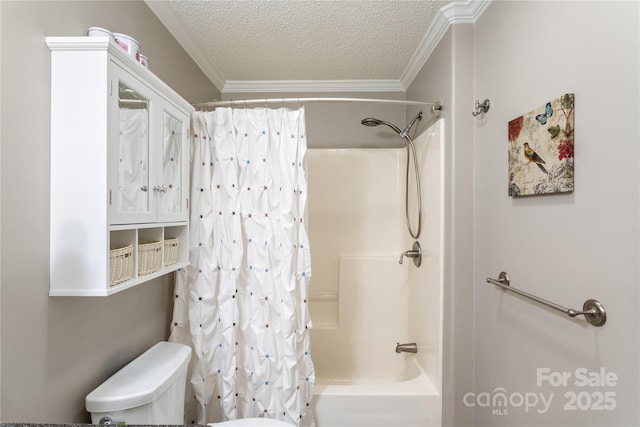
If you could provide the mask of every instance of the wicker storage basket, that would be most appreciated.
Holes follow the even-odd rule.
[[[133,274],[133,245],[129,245],[124,247],[110,250],[110,286],[113,286],[128,280],[132,278]]]
[[[138,244],[138,257],[139,261],[138,266],[138,275],[144,275],[152,273],[160,269],[161,268],[162,242],[147,242]]]
[[[174,238],[164,240],[164,265],[167,266],[171,265],[177,262],[179,243],[179,238]]]

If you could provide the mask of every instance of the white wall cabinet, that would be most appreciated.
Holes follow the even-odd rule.
[[[134,286],[188,265],[188,219],[189,117],[194,108],[152,73],[106,37],[47,37],[46,41],[51,51],[51,165],[50,296],[105,296]],[[150,268],[147,247],[152,247],[154,268]],[[119,259],[113,255],[122,251]]]

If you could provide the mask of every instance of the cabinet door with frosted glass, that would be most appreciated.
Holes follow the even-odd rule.
[[[189,147],[188,136],[189,115],[167,103],[161,103],[159,110],[160,115],[159,122],[162,130],[160,139],[157,143],[158,152],[158,160],[157,178],[153,189],[157,196],[157,213],[159,222],[184,221],[188,220],[188,151]]]
[[[110,69],[110,98],[108,115],[109,141],[108,165],[109,181],[109,224],[145,223],[155,221],[155,207],[151,189],[153,181],[152,143],[155,123],[152,112],[152,101],[154,94],[138,80],[117,65],[112,63]]]

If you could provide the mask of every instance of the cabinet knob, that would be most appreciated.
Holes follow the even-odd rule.
[[[148,187],[149,186],[145,185],[141,187],[141,191],[146,192],[148,191]]]

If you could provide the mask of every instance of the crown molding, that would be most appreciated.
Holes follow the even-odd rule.
[[[270,81],[227,81],[220,92],[224,93],[274,92],[363,92],[404,92],[406,88],[397,80],[274,80]]]
[[[474,0],[456,1],[441,8],[402,74],[399,80],[333,80],[329,81],[309,80],[237,81],[231,80],[227,81],[218,70],[203,53],[201,47],[193,41],[187,29],[175,14],[169,1],[161,0],[143,0],[146,4],[215,86],[223,93],[270,92],[405,92],[423,67],[451,25],[474,23],[492,0]]]
[[[400,82],[406,90],[411,84],[425,64],[451,25],[474,23],[487,7],[491,0],[468,0],[463,2],[457,1],[442,7],[427,31],[419,46],[400,77]]]
[[[198,44],[194,42],[183,22],[177,18],[177,16],[172,8],[170,1],[162,0],[144,0],[144,2],[173,36],[187,53],[194,61],[216,88],[222,88],[225,84],[225,79],[215,66],[213,65],[203,53],[201,48]]]
[[[476,21],[482,14],[492,0],[468,0],[464,1],[456,1],[440,9],[440,12],[447,20],[451,24],[462,24],[475,23]]]

